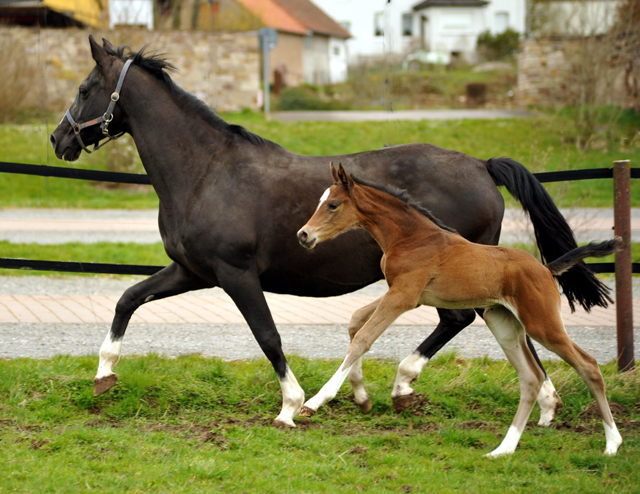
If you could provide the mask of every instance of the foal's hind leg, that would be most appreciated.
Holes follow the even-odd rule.
[[[94,396],[98,396],[108,390],[116,384],[117,377],[113,370],[120,358],[122,341],[128,324],[135,310],[144,303],[197,289],[205,288],[211,286],[180,265],[174,262],[160,271],[126,290],[118,302],[111,328],[100,349],[99,355],[100,359],[97,373],[94,379]]]
[[[513,453],[517,446],[544,380],[544,374],[537,364],[526,342],[524,328],[512,313],[504,307],[498,306],[487,309],[484,314],[487,324],[504,351],[506,356],[517,372],[521,390],[520,401],[516,414],[508,431],[500,446],[485,456],[496,457]]]
[[[557,320],[552,331],[546,330],[541,326],[536,325],[526,326],[531,337],[556,354],[572,366],[583,380],[594,396],[602,418],[605,432],[606,444],[604,454],[610,456],[615,455],[622,442],[622,438],[617,429],[605,393],[605,386],[603,378],[595,358],[588,354],[570,339],[564,328],[560,314],[557,314]]]

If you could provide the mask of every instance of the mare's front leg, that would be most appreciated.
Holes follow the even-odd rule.
[[[311,416],[325,403],[334,398],[355,364],[370,348],[380,335],[403,313],[416,307],[420,292],[414,293],[410,291],[402,292],[402,290],[390,287],[389,291],[383,296],[370,318],[366,321],[360,330],[356,333],[351,342],[345,359],[339,369],[315,396],[306,402],[301,412],[301,416]]]
[[[120,358],[122,341],[130,319],[136,309],[145,303],[189,291],[212,286],[196,276],[178,263],[173,263],[146,279],[134,285],[125,291],[117,303],[115,313],[111,328],[100,349],[98,370],[94,382],[94,396],[98,396],[105,392],[115,385],[117,381],[117,377],[113,370]]]
[[[281,386],[283,401],[282,409],[279,415],[274,419],[274,425],[280,427],[296,427],[293,418],[300,410],[304,401],[304,392],[298,383],[286,360],[282,348],[281,339],[274,322],[263,292],[256,268],[240,268],[221,262],[214,267],[219,284],[232,299],[244,317],[259,345],[273,366]]]

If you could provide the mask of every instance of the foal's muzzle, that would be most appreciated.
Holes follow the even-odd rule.
[[[317,241],[317,237],[313,236],[313,237],[309,235],[307,231],[306,232],[304,228],[299,230],[297,234],[298,239],[300,244],[304,247],[308,249],[312,249],[316,245]]]

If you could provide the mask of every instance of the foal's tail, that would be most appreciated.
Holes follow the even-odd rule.
[[[552,262],[578,247],[571,229],[542,184],[521,164],[509,158],[493,158],[486,161],[487,169],[497,186],[504,186],[521,204],[525,212],[527,212],[533,224],[537,244],[540,250],[543,262]],[[582,262],[576,261],[557,279],[573,312],[577,301],[587,311],[596,306],[606,307],[611,300],[608,294],[609,290]]]
[[[609,241],[599,242],[592,242],[587,245],[573,249],[554,261],[547,264],[546,266],[554,276],[559,276],[566,272],[583,259],[589,257],[603,257],[616,251],[622,244],[622,237],[615,237]]]

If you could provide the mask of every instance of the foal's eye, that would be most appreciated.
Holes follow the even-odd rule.
[[[328,204],[328,209],[331,211],[335,211],[338,207],[340,204],[340,202],[336,201],[335,201]]]

